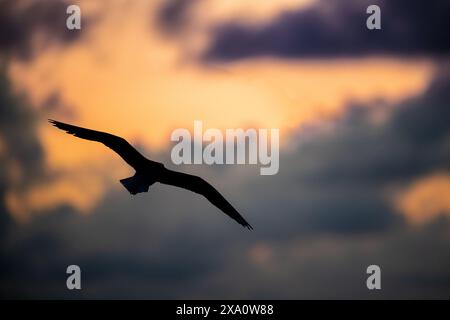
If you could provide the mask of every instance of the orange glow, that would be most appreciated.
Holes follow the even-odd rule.
[[[431,176],[420,179],[414,182],[396,197],[396,206],[400,212],[404,214],[411,223],[416,224],[420,224],[425,222],[438,215],[443,214],[450,216],[450,175],[446,173],[438,173]]]

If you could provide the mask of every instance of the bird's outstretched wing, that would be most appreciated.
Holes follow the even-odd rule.
[[[138,167],[146,161],[149,161],[142,155],[124,139],[120,137],[107,133],[84,128],[72,125],[49,119],[49,122],[59,129],[63,130],[67,133],[72,135],[76,137],[88,140],[100,142],[114,151],[122,158],[131,166],[136,169]]]
[[[202,195],[214,205],[240,224],[245,227],[251,230],[253,228],[225,198],[210,184],[200,177],[166,169],[164,174],[159,178],[161,183],[167,184],[183,188]]]

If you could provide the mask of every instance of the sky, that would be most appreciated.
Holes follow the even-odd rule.
[[[450,65],[449,55],[450,5],[447,1],[285,0],[274,1],[168,0],[54,1],[0,0],[0,298],[288,299],[359,299],[450,298]],[[170,158],[172,130],[179,128],[193,129],[194,120],[202,120],[205,128],[278,128],[280,132],[280,162],[278,175],[260,176],[258,165],[174,165]],[[218,189],[255,228],[249,233],[197,194],[163,185],[153,185],[148,193],[131,196],[118,181],[134,173],[115,153],[99,144],[76,139],[48,125],[48,118],[121,135],[152,160],[161,161],[169,168],[203,176]],[[75,263],[82,269],[82,291],[66,290],[66,268]],[[373,263],[382,269],[382,291],[366,289],[366,268]],[[66,7],[72,3],[81,6],[82,30],[66,29]],[[382,30],[366,29],[366,7],[376,3],[381,9]]]

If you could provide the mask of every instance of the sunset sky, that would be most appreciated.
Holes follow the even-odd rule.
[[[65,267],[78,263],[86,275],[84,291],[73,296],[103,298],[357,298],[450,297],[450,72],[449,55],[450,5],[445,1],[426,2],[412,1],[239,0],[170,0],[54,1],[0,0],[0,170],[1,297],[71,297],[64,287]],[[165,186],[151,186],[149,193],[131,197],[118,181],[133,173],[120,158],[102,145],[67,136],[47,123],[49,118],[120,135],[137,147],[143,154],[171,168],[205,176],[256,228],[247,234],[200,196]],[[258,165],[175,165],[170,161],[171,133],[175,128],[193,129],[194,120],[201,120],[206,128],[280,128],[280,172],[274,176],[260,176]],[[365,288],[366,266],[379,263],[385,275],[383,292],[373,294]],[[367,5],[379,4],[382,14],[382,29],[370,31],[365,26]],[[82,30],[68,30],[65,25],[67,5],[79,4],[82,15]]]

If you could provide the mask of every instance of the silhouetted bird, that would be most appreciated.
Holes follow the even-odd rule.
[[[133,195],[143,192],[147,192],[150,186],[156,182],[171,185],[192,191],[202,195],[226,214],[248,229],[254,229],[215,188],[203,179],[197,176],[187,174],[166,169],[162,163],[157,162],[147,159],[142,155],[123,138],[103,132],[88,129],[67,124],[49,119],[54,126],[76,137],[88,140],[100,142],[114,151],[130,165],[136,172],[134,176],[120,180],[124,187]]]

